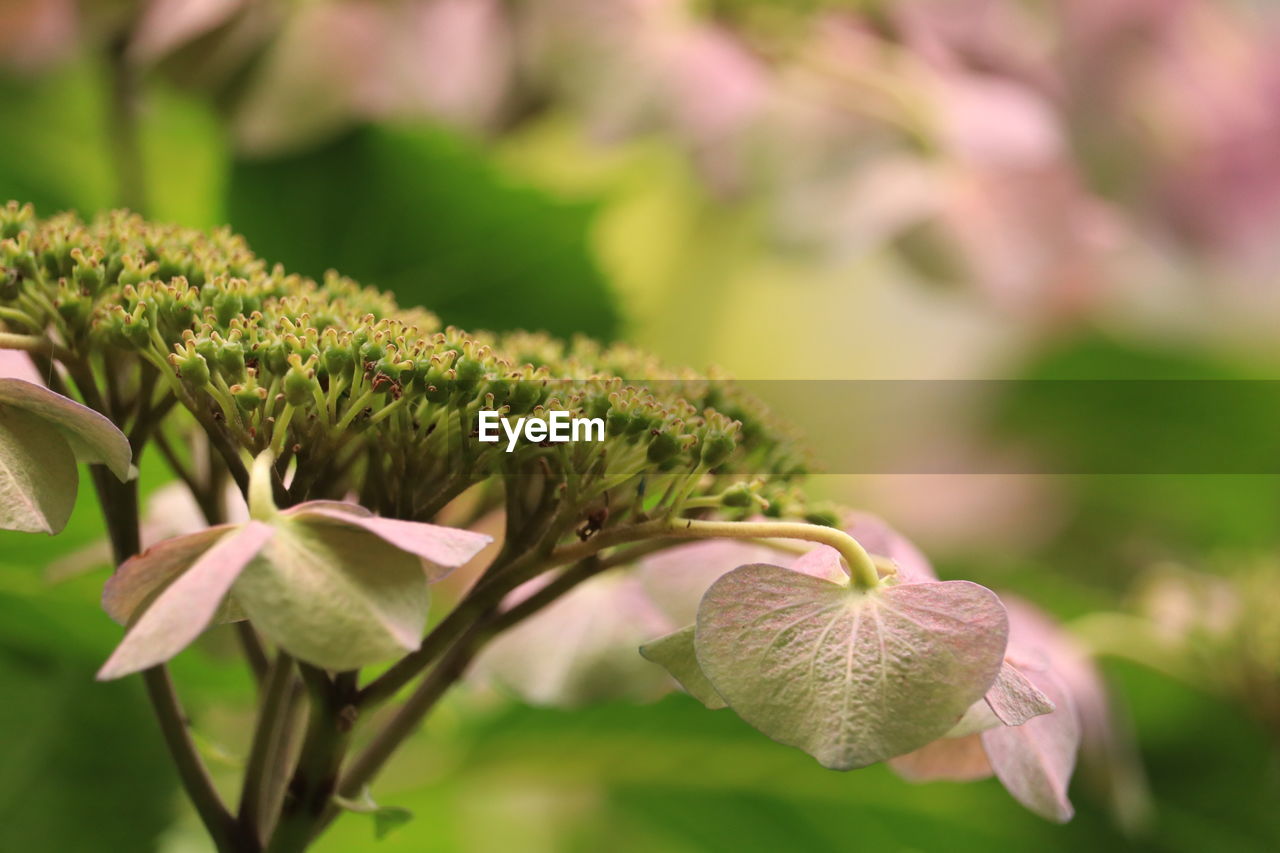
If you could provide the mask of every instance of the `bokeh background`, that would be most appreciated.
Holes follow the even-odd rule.
[[[528,328],[636,342],[675,364],[720,365],[741,378],[851,380],[1274,379],[1280,370],[1280,10],[1261,0],[154,0],[0,0],[0,198],[34,202],[40,214],[131,206],[158,220],[241,231],[261,256],[315,276],[331,266],[469,328]],[[1280,843],[1280,556],[1280,477],[1258,473],[1028,475],[1037,460],[1097,458],[1116,431],[1162,433],[1166,413],[1134,400],[1048,410],[1012,387],[1003,395],[938,395],[930,431],[889,424],[906,472],[815,477],[816,491],[882,515],[924,547],[942,573],[1021,593],[1066,621],[1097,648],[1135,747],[1122,779],[1077,778],[1075,822],[1055,827],[1020,809],[996,783],[908,785],[880,767],[838,775],[679,694],[648,706],[609,702],[574,711],[527,707],[484,688],[458,691],[378,784],[379,802],[412,810],[415,819],[376,842],[372,822],[350,815],[325,838],[321,851],[416,851],[1277,850]],[[94,684],[92,674],[119,636],[96,603],[107,566],[87,571],[101,528],[87,498],[61,538],[0,537],[0,851],[205,851],[181,797],[137,683]],[[173,667],[208,760],[231,778],[253,695],[228,639],[217,631]],[[1275,432],[1280,406],[1254,397],[1194,424],[1185,441],[1234,448]],[[818,444],[885,417],[872,406],[837,408],[792,394],[779,405]],[[1171,456],[1155,468],[1178,471],[1176,442],[1153,442]],[[145,491],[164,486],[161,468],[145,464]],[[1028,409],[1013,432],[991,425]]]

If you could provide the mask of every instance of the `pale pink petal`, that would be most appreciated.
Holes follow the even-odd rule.
[[[675,683],[662,667],[655,666],[638,653],[640,645],[670,632],[673,627],[653,605],[635,577],[616,572],[603,574],[587,581],[530,618],[496,638],[476,662],[475,675],[496,682],[530,704],[559,707],[575,707],[598,701],[651,701],[671,691]],[[526,584],[508,596],[506,606],[530,596],[552,579],[545,575]]]
[[[850,579],[838,551],[828,546],[820,545],[797,558],[789,567],[793,571],[839,584],[846,584]]]
[[[1055,707],[1052,701],[1025,675],[1016,667],[1005,661],[995,682],[988,691],[984,700],[998,719],[1006,726],[1018,726],[1035,717],[1053,712]]]
[[[193,641],[212,621],[232,585],[273,534],[272,526],[252,520],[235,532],[226,536],[202,555],[190,568],[168,586],[141,615],[97,675],[99,680],[113,679],[154,666],[171,658]]]
[[[644,590],[655,604],[667,617],[673,628],[691,624],[696,618],[699,602],[706,591],[720,576],[741,565],[776,560],[779,552],[763,545],[734,540],[706,540],[668,549],[643,559],[636,571],[636,576]]]
[[[1065,822],[1072,817],[1074,810],[1067,797],[1067,788],[1073,771],[1080,742],[1080,722],[1067,687],[1050,671],[1028,673],[1028,677],[1057,707],[1053,713],[1035,717],[1018,726],[1001,726],[984,731],[980,736],[996,776],[1015,799],[1029,809],[1050,820]]]
[[[302,504],[286,513],[302,522],[356,527],[369,532],[395,547],[421,558],[429,580],[436,581],[446,576],[451,570],[468,562],[492,540],[489,536],[462,529],[424,523],[389,519],[361,513],[362,509],[356,505],[331,502],[312,502]]]
[[[343,500],[315,500],[306,502],[286,511],[285,514],[296,514],[300,512],[322,509],[359,517],[372,517],[375,513],[355,502]]]
[[[144,62],[154,61],[223,25],[246,4],[246,0],[150,0],[136,25],[129,49],[131,58]]]
[[[105,584],[102,599],[103,609],[119,624],[128,625],[139,611],[224,536],[236,527],[232,525],[220,525],[195,533],[161,541],[123,563]]]
[[[892,758],[887,762],[890,768],[901,777],[912,782],[943,781],[973,781],[989,777],[993,772],[979,736],[975,734],[957,738],[941,738],[915,751]]]
[[[18,379],[35,384],[44,384],[40,375],[25,351],[0,349],[0,378],[13,379]]]

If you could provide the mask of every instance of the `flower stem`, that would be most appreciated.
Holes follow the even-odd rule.
[[[23,350],[28,352],[46,355],[65,362],[75,357],[71,352],[42,336],[28,335],[0,332],[0,349],[8,349]]]
[[[269,853],[299,853],[307,848],[316,833],[338,784],[340,766],[350,740],[356,714],[354,703],[356,682],[354,673],[339,673],[332,682],[323,671],[300,662],[299,666],[309,690],[311,706],[307,729],[298,763],[291,778],[279,821],[266,848]]]
[[[163,736],[186,792],[220,853],[255,853],[259,848],[256,839],[245,835],[222,801],[199,755],[187,727],[187,721],[166,667],[162,664],[143,671],[143,679]],[[136,480],[121,484],[100,466],[92,466],[93,477],[117,565],[141,551]]]
[[[685,519],[660,520],[603,530],[588,540],[559,548],[552,552],[552,565],[563,565],[581,560],[607,547],[653,538],[709,539],[713,538],[762,539],[792,539],[828,545],[838,551],[848,567],[852,582],[861,589],[874,589],[880,585],[879,575],[874,560],[852,536],[835,528],[800,522],[760,521],[720,521]]]
[[[238,818],[245,831],[261,838],[270,828],[268,822],[271,816],[266,807],[270,793],[267,789],[269,780],[268,765],[286,734],[285,727],[288,721],[289,700],[294,682],[293,660],[287,653],[280,651],[271,665],[263,693],[252,745],[246,766]]]

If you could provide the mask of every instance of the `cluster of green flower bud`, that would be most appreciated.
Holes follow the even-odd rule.
[[[790,483],[804,471],[786,437],[760,405],[722,377],[669,371],[638,350],[581,340],[563,342],[530,332],[498,335],[443,328],[430,312],[399,308],[392,297],[331,273],[321,283],[267,265],[230,231],[201,232],[154,224],[125,213],[109,213],[87,224],[68,214],[38,221],[30,209],[11,204],[0,210],[0,320],[10,333],[45,336],[89,369],[103,373],[131,363],[178,398],[206,430],[215,430],[251,454],[270,446],[295,464],[306,498],[370,492],[378,510],[422,518],[469,483],[496,475],[554,475],[590,499],[633,495],[637,507],[678,509],[682,501],[722,494],[725,513],[806,514]],[[536,442],[508,448],[478,440],[476,418],[485,409],[513,418],[549,419],[554,412],[605,421],[604,441],[570,446]]]

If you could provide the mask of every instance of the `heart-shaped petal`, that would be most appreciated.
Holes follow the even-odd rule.
[[[281,516],[275,523],[276,535],[236,581],[234,597],[257,628],[296,657],[320,667],[342,671],[387,660],[420,646],[426,619],[429,592],[420,559],[357,526],[333,523],[307,523],[302,518]]]
[[[212,621],[228,592],[246,566],[274,535],[271,526],[258,522],[249,522],[222,537],[159,594],[134,622],[124,639],[98,673],[99,680],[113,679],[148,668],[171,658],[193,641]]]
[[[375,516],[359,505],[318,501],[303,504],[284,513],[301,522],[322,525],[340,525],[358,528],[373,534],[399,549],[421,558],[429,580],[434,582],[446,576],[454,569],[466,563],[492,541],[491,537],[468,530],[424,523],[391,519]]]
[[[1001,726],[986,730],[980,735],[984,748],[997,777],[1013,797],[1029,809],[1051,820],[1065,822],[1072,817],[1074,810],[1067,797],[1067,789],[1074,767],[1080,740],[1079,718],[1069,692],[1051,670],[1027,672],[1027,676],[1057,708],[1053,713],[1034,717],[1017,726]]]
[[[662,666],[675,678],[688,693],[712,710],[728,707],[697,663],[695,647],[695,625],[690,625],[685,628],[641,646],[640,653],[646,659]]]
[[[963,581],[904,584],[863,591],[771,565],[749,565],[726,574],[709,589],[699,609],[695,641],[698,662],[716,690],[741,717],[775,740],[804,749],[830,769],[853,769],[911,751],[945,734],[990,686],[999,671],[1007,639],[1007,615],[995,594],[978,585]]]
[[[132,453],[128,440],[110,420],[97,412],[39,385],[16,379],[0,379],[0,406],[12,406],[28,412],[48,422],[60,432],[81,462],[105,464],[121,481],[129,478],[132,458]]]
[[[0,404],[0,529],[30,532],[58,533],[64,528],[74,506],[78,483],[78,477],[72,451],[60,432],[29,412]]]

